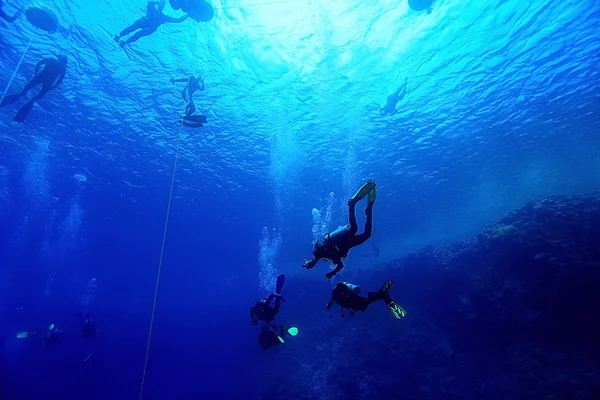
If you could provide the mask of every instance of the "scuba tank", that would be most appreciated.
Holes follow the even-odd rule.
[[[324,235],[324,240],[323,242],[325,246],[337,246],[344,238],[345,240],[346,235],[350,229],[350,225],[345,225],[339,227],[335,230],[331,232]]]
[[[343,284],[347,287],[354,293],[358,295],[361,293],[361,289],[359,286],[352,284],[348,282],[342,282],[342,284]]]

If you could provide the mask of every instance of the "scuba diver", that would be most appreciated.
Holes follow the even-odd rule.
[[[55,324],[51,324],[48,329],[48,331],[41,340],[44,347],[48,347],[57,345],[60,341],[60,338],[63,331],[56,328]],[[35,332],[18,332],[16,336],[19,339],[24,339],[32,337],[37,337],[39,333]]]
[[[196,109],[193,99],[194,94],[197,90],[204,91],[205,89],[204,82],[204,78],[201,74],[196,77],[192,76],[188,78],[176,79],[170,79],[171,83],[186,82],[186,84],[182,92],[182,98],[186,104],[183,116],[181,122],[186,126],[195,128],[203,126],[202,124],[207,122],[206,116],[202,115],[193,115]]]
[[[348,309],[351,316],[354,316],[355,311],[366,311],[367,307],[374,302],[381,300],[385,302],[389,310],[395,318],[399,319],[407,314],[405,310],[392,300],[388,292],[394,282],[392,281],[386,281],[378,292],[369,292],[367,297],[360,296],[361,288],[348,282],[343,282],[339,283],[333,288],[331,299],[325,308],[329,312],[334,302],[341,306],[342,312],[341,316],[344,317],[344,309]]]
[[[11,16],[8,15],[1,9],[3,4],[2,0],[0,0],[0,18],[4,19],[6,21],[11,23],[13,22],[19,17],[20,13],[18,12]]]
[[[309,261],[305,260],[302,268],[313,269],[319,260],[331,261],[337,266],[334,270],[327,273],[326,276],[329,280],[344,268],[342,260],[346,258],[350,249],[363,243],[371,237],[372,231],[372,211],[374,203],[376,199],[376,183],[372,180],[368,180],[356,193],[348,202],[349,210],[349,224],[341,227],[332,232],[325,234],[322,242],[315,242],[313,249],[313,259]],[[368,195],[368,202],[365,210],[366,218],[365,229],[364,233],[357,235],[358,229],[355,212],[356,203]]]
[[[176,18],[165,15],[162,11],[165,5],[165,0],[160,0],[158,1],[149,1],[147,4],[147,8],[146,15],[133,23],[118,34],[114,36],[114,40],[118,42],[121,47],[134,42],[141,38],[149,35],[153,33],[163,24],[168,22],[179,23],[184,21],[188,18],[187,14],[180,18]],[[136,30],[140,30],[128,39],[120,41],[121,37],[128,35]]]
[[[389,115],[394,115],[398,111],[396,108],[397,102],[403,99],[406,94],[407,78],[403,85],[398,87],[396,91],[392,94],[387,97],[387,101],[385,106],[380,108],[380,113],[382,116]]]
[[[252,325],[256,325],[262,320],[265,324],[271,324],[273,321],[275,316],[278,312],[280,307],[280,303],[283,299],[281,293],[285,280],[285,275],[280,273],[277,277],[276,289],[275,292],[270,294],[266,299],[259,301],[250,309],[250,314],[252,322]],[[275,298],[275,302],[274,307],[271,307],[272,298]]]
[[[78,314],[80,322],[81,335],[85,338],[93,338],[99,330],[94,323],[92,319],[91,314],[88,312],[84,314]]]
[[[263,348],[263,352],[271,348],[276,348],[276,346],[280,345],[285,343],[286,333],[293,337],[298,334],[298,328],[292,327],[287,328],[282,325],[278,327],[273,325],[264,325],[261,329],[261,333],[259,334],[258,341],[259,345]]]
[[[59,86],[62,82],[66,74],[67,58],[64,54],[60,54],[57,59],[51,58],[44,59],[38,62],[35,68],[34,76],[21,93],[5,96],[0,103],[0,107],[10,105],[26,95],[34,87],[41,84],[42,88],[38,94],[22,106],[13,119],[15,122],[23,122],[28,115],[36,101],[42,98],[50,91]]]

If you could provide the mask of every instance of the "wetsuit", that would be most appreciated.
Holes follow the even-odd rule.
[[[385,300],[386,302],[391,302],[389,295],[386,291],[381,290],[377,292],[369,292],[367,297],[361,296],[350,289],[344,281],[335,286],[332,292],[332,296],[326,307],[327,311],[329,311],[332,305],[336,302],[342,309],[342,317],[343,315],[343,309],[349,309],[351,315],[354,315],[354,311],[366,311],[367,307],[372,303],[379,300]]]
[[[42,85],[40,92],[21,108],[13,120],[23,122],[36,101],[45,96],[49,91],[54,89],[61,84],[66,74],[67,58],[61,55],[58,59],[50,58],[42,60],[36,65],[34,76],[21,93],[5,96],[0,104],[0,108],[6,106],[15,102],[26,95],[34,86]]]
[[[278,312],[280,307],[281,297],[275,294],[276,293],[271,293],[266,300],[262,300],[257,302],[250,310],[250,314],[252,322],[252,325],[257,325],[261,320],[267,324],[273,322],[275,316]],[[273,298],[275,298],[275,302],[274,307],[270,306]]]
[[[346,258],[350,249],[363,243],[371,237],[372,233],[372,222],[373,202],[368,202],[367,206],[365,210],[366,218],[364,232],[357,235],[358,229],[355,212],[356,202],[349,202],[349,228],[342,239],[336,244],[329,244],[327,240],[322,243],[316,243],[313,252],[313,259],[304,265],[308,269],[313,268],[320,259],[333,261],[336,269],[326,274],[326,278],[331,278],[336,274],[342,270],[344,266],[342,260]]]
[[[258,340],[259,345],[263,348],[263,351],[273,348],[284,343],[285,337],[285,331],[284,327],[279,327],[268,325],[263,326],[259,335]]]

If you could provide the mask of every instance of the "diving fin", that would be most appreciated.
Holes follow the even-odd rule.
[[[373,189],[376,185],[376,182],[373,180],[368,180],[354,195],[350,200],[350,202],[357,202],[362,199],[369,195],[369,194]]]
[[[8,95],[4,97],[0,103],[0,107],[3,107],[12,104],[17,101],[22,97],[21,94],[14,94],[12,95]]]
[[[391,287],[394,283],[394,281],[388,280],[382,286],[380,290],[382,292],[388,292]]]
[[[16,336],[18,339],[22,339],[30,337],[29,336],[29,332],[18,332]]]
[[[376,186],[374,186],[372,190],[369,192],[368,197],[368,202],[371,204],[375,202],[376,200]]]
[[[25,120],[32,109],[35,103],[35,102],[34,98],[23,105],[19,110],[13,119],[13,121],[22,123]]]
[[[400,319],[406,316],[406,311],[399,305],[393,301],[391,301],[386,303],[387,306],[389,310],[396,319]]]
[[[202,124],[205,123],[207,123],[207,117],[203,115],[191,115],[189,116],[183,116],[182,119],[186,121]]]
[[[285,281],[285,276],[284,274],[280,274],[277,276],[276,289],[276,294],[280,295],[284,285]]]

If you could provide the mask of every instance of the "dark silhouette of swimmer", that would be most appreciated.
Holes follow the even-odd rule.
[[[11,23],[13,22],[19,17],[20,13],[17,13],[12,16],[7,15],[1,8],[3,4],[2,0],[0,0],[0,18],[4,19],[6,21]]]
[[[190,117],[196,110],[196,108],[193,99],[194,94],[197,90],[204,91],[205,89],[204,82],[204,78],[202,75],[198,75],[198,77],[191,76],[187,78],[177,79],[170,79],[171,83],[186,82],[186,84],[182,92],[182,99],[186,102],[184,113],[184,115]]]
[[[92,319],[91,315],[88,311],[86,314],[78,314],[80,321],[80,325],[81,333],[84,338],[91,338],[95,337],[95,336],[98,331],[98,329],[94,323]]]
[[[372,234],[372,229],[373,207],[376,197],[376,181],[368,180],[348,202],[349,212],[349,224],[326,234],[322,240],[315,243],[313,247],[313,260],[305,260],[302,267],[308,269],[313,269],[319,260],[331,261],[336,266],[334,270],[327,273],[326,278],[330,279],[344,268],[343,260],[347,257],[349,250],[362,244],[370,238]],[[368,196],[368,202],[365,210],[366,218],[364,232],[358,235],[358,225],[356,220],[355,209],[357,202]]]
[[[40,61],[36,66],[34,76],[21,93],[5,96],[0,103],[0,108],[11,104],[26,96],[29,91],[36,86],[42,85],[40,92],[30,100],[22,106],[13,119],[15,122],[23,122],[28,115],[36,101],[45,96],[49,91],[54,89],[62,83],[66,73],[67,57],[61,54],[57,59],[51,58],[47,58]]]
[[[398,87],[396,91],[388,96],[387,99],[386,105],[380,109],[380,113],[382,116],[389,115],[394,115],[397,111],[396,106],[398,102],[404,98],[406,94],[407,80],[405,80],[404,84]]]
[[[162,11],[165,5],[165,0],[160,0],[158,1],[149,1],[147,4],[147,8],[146,15],[136,21],[131,25],[123,30],[118,34],[114,36],[114,40],[118,42],[121,47],[134,42],[141,38],[152,34],[163,24],[169,22],[178,23],[182,22],[188,18],[187,14],[180,18],[176,18],[165,15]],[[128,35],[136,30],[140,30],[126,40],[120,41],[121,37]]]

